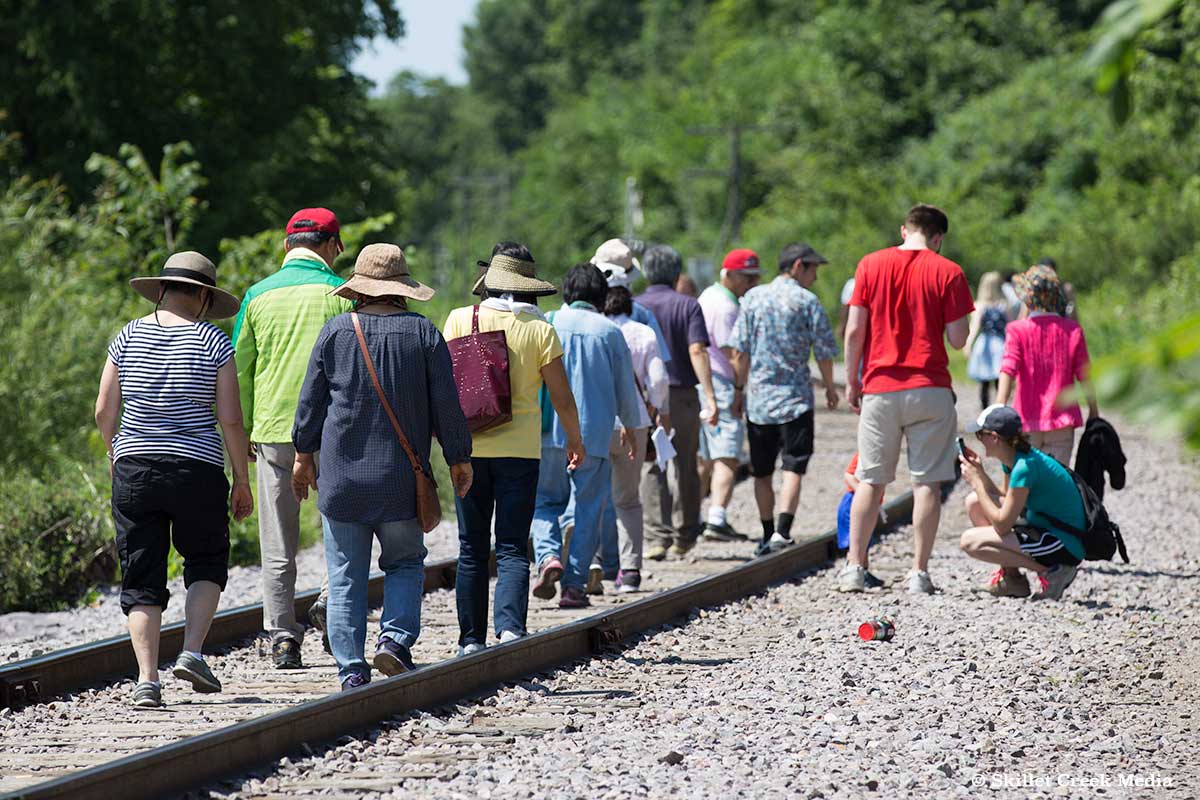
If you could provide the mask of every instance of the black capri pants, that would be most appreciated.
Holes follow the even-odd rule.
[[[782,424],[764,424],[748,423],[748,437],[752,477],[765,477],[774,474],[776,460],[782,452],[781,466],[782,470],[802,475],[806,473],[807,466],[814,450],[814,413],[811,409],[796,419]]]
[[[137,605],[166,607],[169,599],[167,584],[168,555],[172,541],[183,559],[185,587],[202,580],[214,582],[224,589],[227,581],[229,552],[228,501],[230,487],[222,468],[197,459],[170,455],[123,456],[113,463],[112,509],[122,578],[121,607],[126,616]]]

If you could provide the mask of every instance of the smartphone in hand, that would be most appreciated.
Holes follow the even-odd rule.
[[[960,436],[956,438],[957,449],[961,457],[966,458],[966,446],[963,437]]]

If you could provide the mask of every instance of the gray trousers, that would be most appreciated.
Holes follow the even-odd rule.
[[[642,566],[644,523],[643,507],[639,491],[639,485],[647,448],[648,428],[637,428],[630,431],[635,443],[634,459],[630,459],[621,441],[620,430],[614,431],[610,443],[609,457],[612,468],[612,493],[617,519],[619,550],[619,565],[621,570],[640,570]]]
[[[296,560],[300,535],[300,505],[292,494],[291,477],[296,448],[290,443],[256,443],[258,508],[263,604],[263,624],[274,644],[286,638],[302,642],[305,629],[296,619],[294,604],[297,571]],[[324,571],[321,587],[321,600],[328,599],[328,576]]]
[[[681,387],[671,386],[669,394],[669,411],[675,433],[672,441],[677,453],[671,465],[671,476],[652,463],[641,481],[641,492],[646,522],[645,537],[651,543],[669,546],[675,538],[687,542],[695,541],[699,535],[700,495],[700,483],[697,464],[700,429],[700,400],[695,387]]]

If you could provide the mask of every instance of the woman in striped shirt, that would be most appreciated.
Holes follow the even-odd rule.
[[[218,692],[222,688],[200,653],[227,577],[230,504],[236,519],[246,518],[254,509],[248,479],[247,436],[243,425],[233,348],[227,336],[205,318],[227,318],[238,312],[239,298],[216,287],[214,264],[197,252],[181,252],[169,257],[159,276],[132,279],[132,288],[157,304],[152,314],[129,322],[110,345],[96,404],[96,419],[111,458],[112,505],[122,577],[121,601],[139,666],[139,681],[132,700],[136,707],[162,706],[157,667],[162,608],[168,604],[167,563],[171,541],[184,560],[186,626],[183,647],[172,672],[201,692]],[[226,479],[219,422],[233,472],[232,492]]]

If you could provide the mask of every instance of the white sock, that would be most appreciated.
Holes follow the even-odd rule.
[[[714,525],[725,525],[727,520],[725,507],[713,504],[708,508],[708,523]]]
[[[183,650],[183,653],[192,657],[204,663],[204,656],[199,652]]]

